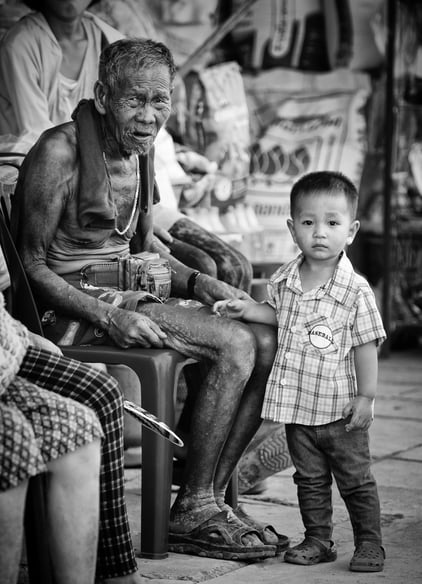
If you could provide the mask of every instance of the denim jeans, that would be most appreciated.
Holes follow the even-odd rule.
[[[306,536],[311,536],[324,540],[330,540],[332,535],[332,476],[334,476],[340,493],[348,510],[353,530],[355,545],[363,541],[371,541],[381,546],[380,507],[376,483],[370,469],[371,461],[369,450],[369,437],[367,431],[355,430],[346,433],[345,425],[349,420],[342,420],[319,426],[307,426],[296,424],[285,424],[287,441],[295,472],[293,476],[297,489],[299,505]]]

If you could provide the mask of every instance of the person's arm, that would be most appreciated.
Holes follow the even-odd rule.
[[[17,36],[9,43],[5,43],[0,52],[0,61],[1,75],[12,107],[18,134],[28,133],[34,137],[53,125],[49,116],[48,97],[41,87],[40,82],[40,77],[45,76],[46,73],[38,69],[39,61],[36,54],[36,47],[37,41],[30,35],[21,34]],[[49,43],[48,38],[44,42]]]
[[[157,325],[144,315],[120,309],[86,294],[67,283],[63,278],[52,271],[47,265],[47,251],[52,242],[69,199],[76,190],[79,178],[73,124],[67,124],[44,135],[26,158],[22,167],[15,195],[19,202],[18,244],[24,266],[33,288],[45,303],[59,312],[83,319],[106,331],[116,344],[124,348],[135,345],[146,346],[162,346],[165,335]]]
[[[343,415],[345,418],[351,415],[351,420],[345,427],[347,431],[358,429],[367,430],[370,426],[373,420],[374,412],[374,404],[377,386],[378,368],[378,360],[377,347],[375,342],[370,342],[354,348],[355,367],[357,384],[357,396],[347,404],[343,411]]]
[[[277,321],[275,309],[266,302],[259,303],[252,300],[233,299],[215,302],[212,311],[219,316],[264,324],[268,324],[273,326],[277,326]]]

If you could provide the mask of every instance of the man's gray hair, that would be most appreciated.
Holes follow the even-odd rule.
[[[171,52],[163,43],[155,41],[151,39],[137,38],[125,38],[114,42],[104,48],[100,55],[99,66],[99,79],[104,85],[108,86],[113,93],[115,89],[122,81],[126,75],[128,70],[133,70],[145,68],[150,68],[158,65],[162,65],[168,68],[170,76],[171,89],[173,89],[173,84],[176,72],[176,66]]]

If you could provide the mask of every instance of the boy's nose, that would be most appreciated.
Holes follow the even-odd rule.
[[[325,230],[323,226],[315,226],[314,233],[314,237],[319,238],[325,237]]]

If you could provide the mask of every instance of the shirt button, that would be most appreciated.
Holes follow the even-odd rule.
[[[280,385],[285,385],[286,383],[286,379],[284,378],[280,380]]]
[[[291,353],[290,352],[286,352],[285,354],[285,358],[288,359],[291,357]]]
[[[291,328],[291,332],[294,333],[297,331],[297,327],[296,326],[292,326]]]

